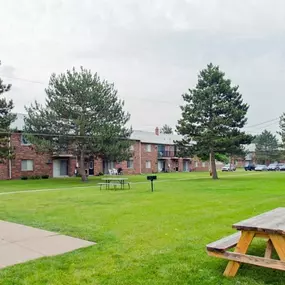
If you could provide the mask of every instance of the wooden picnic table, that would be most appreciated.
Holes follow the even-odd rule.
[[[212,243],[207,246],[207,251],[210,256],[212,256],[230,260],[224,272],[224,276],[234,277],[237,273],[242,262],[253,265],[285,271],[285,208],[278,208],[276,209],[240,222],[233,225],[233,228],[237,229],[240,232]],[[251,243],[254,238],[262,238],[267,240],[267,244],[264,257],[255,256],[246,254]],[[279,260],[275,259],[272,259],[272,252],[274,248],[279,256]],[[227,251],[232,248],[235,247],[234,252]]]
[[[106,186],[106,189],[110,189],[110,186],[118,184],[120,185],[121,189],[125,189],[125,185],[127,184],[130,190],[130,184],[126,181],[128,181],[128,178],[116,177],[107,177],[105,178],[100,179],[106,183],[102,183]]]

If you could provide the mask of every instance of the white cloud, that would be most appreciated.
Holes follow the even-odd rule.
[[[41,0],[11,1],[0,0],[1,7],[6,13],[1,13],[0,24],[0,54],[3,65],[0,71],[0,75],[44,82],[44,84],[31,83],[18,80],[4,79],[13,83],[13,88],[9,95],[15,102],[17,111],[23,111],[23,106],[36,99],[44,101],[44,89],[52,72],[63,72],[69,68],[82,65],[97,72],[103,77],[114,82],[119,90],[120,96],[126,100],[126,107],[131,113],[134,127],[149,128],[166,123],[174,126],[180,115],[178,106],[181,102],[181,95],[196,83],[197,73],[210,61],[221,66],[234,83],[239,85],[246,101],[250,103],[249,123],[254,124],[276,117],[283,111],[285,96],[282,96],[284,71],[284,56],[285,2],[281,0],[148,0],[143,1],[139,0]],[[159,104],[155,100],[171,102]],[[270,130],[276,130],[277,125],[272,125]]]

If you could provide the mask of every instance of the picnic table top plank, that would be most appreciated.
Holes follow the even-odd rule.
[[[102,178],[101,180],[111,181],[114,180],[118,181],[121,180],[128,180],[128,178],[120,178],[122,177],[118,178],[112,178],[114,177],[110,178]]]
[[[271,211],[262,214],[243,221],[237,223],[233,225],[233,229],[234,228],[241,231],[252,231],[265,233],[272,234],[278,234],[285,235],[285,208],[278,208]]]

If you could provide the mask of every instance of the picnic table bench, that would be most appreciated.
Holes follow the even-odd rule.
[[[112,186],[113,186],[116,191],[118,185],[121,189],[125,189],[125,185],[128,185],[129,190],[130,188],[130,184],[127,180],[129,179],[127,178],[112,178],[108,177],[106,178],[102,178],[102,181],[106,181],[102,183],[97,184],[100,186],[100,191],[102,188],[102,186],[105,186],[107,191],[107,188],[109,191],[111,185]]]
[[[207,245],[207,252],[209,256],[211,256],[230,260],[224,272],[224,275],[230,277],[234,277],[237,273],[242,262],[253,265],[285,271],[285,208],[278,208],[276,209],[238,223],[234,224],[233,228],[238,230],[239,232],[216,241]],[[264,257],[255,256],[246,254],[251,243],[254,238],[264,238],[267,242]],[[275,248],[280,260],[272,259],[272,253]],[[233,252],[227,250],[232,248],[235,248]]]

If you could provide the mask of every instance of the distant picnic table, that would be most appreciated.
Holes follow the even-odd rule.
[[[125,185],[128,185],[129,190],[130,188],[130,183],[128,182],[128,178],[116,177],[108,177],[100,179],[105,182],[103,183],[99,183],[100,187],[101,190],[102,186],[105,186],[106,190],[108,189],[109,191],[110,187],[113,187],[116,191],[117,187],[117,186],[121,188],[119,189],[125,189]]]
[[[278,208],[276,209],[240,222],[233,225],[233,228],[237,229],[240,232],[207,245],[207,251],[208,255],[229,260],[230,260],[224,272],[224,276],[232,277],[236,275],[242,262],[253,265],[285,271],[285,208]],[[255,256],[246,254],[251,243],[254,238],[261,238],[267,241],[264,257]],[[272,259],[272,252],[275,248],[280,260]],[[227,250],[235,247],[234,253]]]

